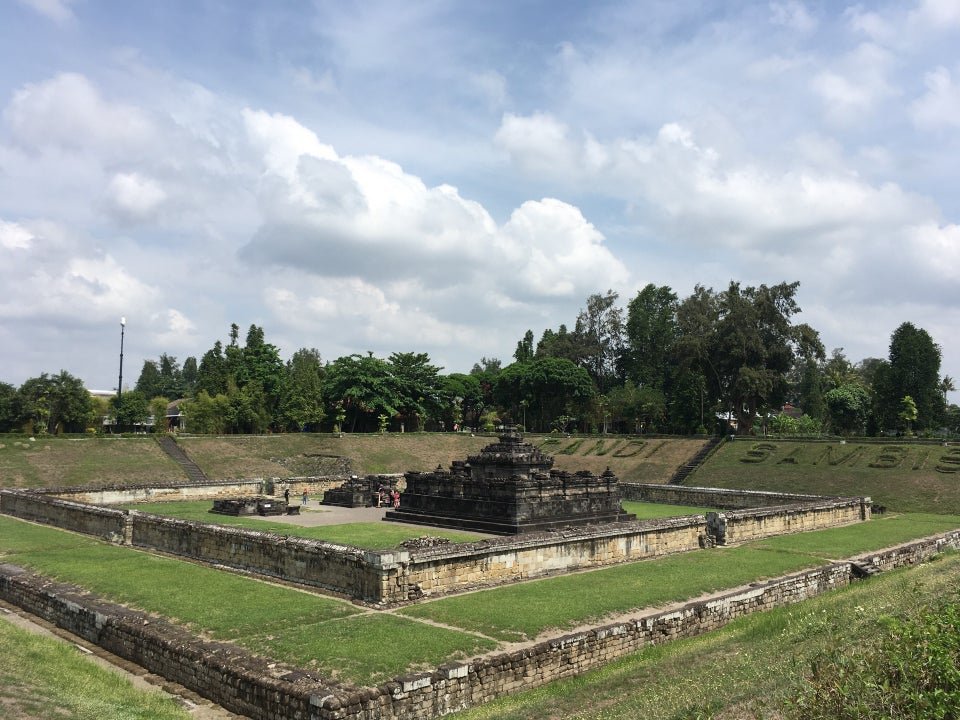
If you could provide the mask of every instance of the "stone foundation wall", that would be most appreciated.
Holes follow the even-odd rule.
[[[546,641],[518,651],[446,664],[431,672],[410,674],[373,688],[360,689],[338,684],[304,671],[251,656],[234,646],[198,641],[194,634],[160,620],[99,600],[70,586],[49,582],[11,566],[0,566],[0,597],[65,628],[155,672],[188,687],[233,711],[255,718],[295,717],[314,720],[424,720],[487,702],[509,692],[540,686],[552,681],[579,675],[649,646],[710,631],[751,613],[795,603],[846,585],[853,581],[853,562],[868,564],[882,570],[918,563],[946,549],[960,549],[960,530],[894,548],[724,593],[704,601],[694,601],[667,612],[638,613],[635,618]]]
[[[0,512],[23,519],[95,536],[120,541],[129,541],[129,520],[125,511],[95,506],[35,493],[19,491],[0,491]]]
[[[742,509],[775,506],[822,500],[824,496],[770,492],[654,484],[620,483],[621,495],[624,500],[714,508],[723,510],[730,509]]]
[[[302,538],[280,536],[272,533],[209,525],[130,511],[133,545],[326,589],[376,603],[389,590],[386,586],[397,574],[396,565],[390,567],[390,553],[367,552],[361,549]]]
[[[836,527],[852,524],[870,519],[871,515],[871,506],[869,498],[850,498],[817,503],[805,503],[798,505],[730,511],[723,513],[726,527],[726,544],[743,542],[778,535]]]
[[[344,482],[346,476],[324,476],[318,477],[265,478],[244,479],[193,483],[183,482],[111,486],[39,489],[34,492],[55,495],[60,498],[96,505],[106,505],[210,499],[225,497],[245,497],[267,494],[279,495],[288,487],[292,495],[300,496],[305,488],[310,495],[317,495]]]
[[[869,518],[869,498],[841,498],[797,505],[595,526],[521,535],[417,550],[373,551],[264,532],[172,519],[136,511],[123,511],[81,504],[30,491],[0,490],[0,512],[148,548],[321,588],[371,603],[401,603],[427,595],[438,595],[543,576],[746,541],[781,534],[849,524]]]

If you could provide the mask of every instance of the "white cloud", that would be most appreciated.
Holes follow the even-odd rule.
[[[888,51],[873,43],[863,43],[858,48],[841,59],[834,69],[822,71],[812,79],[812,89],[821,99],[826,117],[835,123],[844,124],[864,121],[864,116],[871,114],[881,101],[897,94],[887,77],[892,58]]]
[[[151,218],[167,197],[166,193],[155,180],[137,173],[116,173],[112,179],[107,189],[108,201],[112,208],[122,219],[134,221],[142,221]]]
[[[28,149],[41,149],[52,146],[72,151],[94,151],[105,157],[122,157],[132,153],[139,155],[144,147],[149,146],[154,130],[144,113],[133,106],[107,101],[85,76],[74,73],[63,73],[46,82],[24,85],[15,95],[3,114],[15,141]]]
[[[960,4],[955,0],[921,0],[917,8],[911,14],[911,20],[917,22],[935,30],[945,30],[960,27]]]
[[[71,6],[75,0],[17,0],[23,5],[30,8],[40,14],[57,23],[64,23],[73,19],[74,15]]]
[[[770,2],[771,19],[774,24],[783,25],[804,33],[814,30],[817,26],[817,21],[809,12],[804,4],[798,0],[786,0]]]
[[[926,74],[924,80],[926,88],[926,93],[911,104],[910,109],[911,118],[916,126],[922,129],[937,129],[955,127],[960,127],[960,85],[955,84],[952,79],[951,74],[947,69],[941,66]]]
[[[556,200],[524,203],[501,229],[479,203],[462,198],[456,189],[446,184],[431,188],[396,164],[375,156],[342,157],[292,118],[247,110],[245,115],[252,140],[263,159],[264,171],[260,185],[260,200],[267,221],[243,254],[252,261],[299,268],[327,277],[361,274],[368,280],[395,281],[415,277],[439,287],[475,282],[481,276],[490,283],[488,272],[495,271],[493,282],[507,292],[528,296],[555,297],[588,292],[599,272],[611,278],[626,278],[626,271],[603,244],[603,236],[587,222],[578,209]]]
[[[0,247],[6,250],[27,249],[31,246],[33,236],[31,232],[19,224],[0,220]]]

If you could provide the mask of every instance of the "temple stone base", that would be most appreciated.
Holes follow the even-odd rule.
[[[554,460],[523,440],[519,434],[511,430],[465,462],[456,460],[449,470],[437,469],[430,473],[409,472],[405,474],[406,489],[401,495],[400,508],[386,513],[385,520],[498,534],[516,534],[592,524],[630,521],[637,519],[621,509],[618,478],[609,469],[598,477],[585,470],[574,474],[551,469]]]
[[[360,507],[371,507],[376,505],[375,494],[382,488],[388,493],[396,488],[399,476],[395,475],[369,475],[362,477],[353,476],[341,485],[335,488],[325,491],[321,504],[353,508]],[[381,499],[385,506],[390,500],[386,496]]]

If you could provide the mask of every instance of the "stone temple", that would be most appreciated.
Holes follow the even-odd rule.
[[[401,496],[400,508],[386,512],[385,520],[452,528],[457,528],[495,534],[514,534],[562,528],[568,526],[629,521],[636,518],[621,509],[618,478],[608,469],[599,476],[583,471],[572,473],[551,469],[554,459],[524,441],[518,432],[510,428],[493,443],[465,461],[454,461],[448,471],[439,467],[433,472],[405,472],[406,489]]]

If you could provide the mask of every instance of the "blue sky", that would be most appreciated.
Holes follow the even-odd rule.
[[[9,0],[0,5],[0,341],[0,380],[17,384],[30,376],[67,369],[96,389],[116,387],[120,316],[126,317],[125,379],[133,383],[145,358],[200,356],[235,323],[260,325],[285,358],[301,347],[316,347],[326,360],[354,352],[426,351],[449,372],[466,370],[483,355],[508,360],[524,331],[571,325],[588,294],[614,289],[624,305],[645,283],[668,284],[683,298],[698,284],[721,289],[732,279],[748,284],[800,281],[799,303],[829,349],[843,347],[850,360],[886,356],[891,332],[906,320],[926,329],[943,348],[943,373],[960,378],[960,170],[960,0],[861,3],[811,2],[304,2]]]

